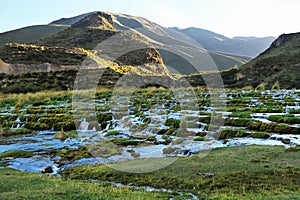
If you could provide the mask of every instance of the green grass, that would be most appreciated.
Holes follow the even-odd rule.
[[[136,174],[128,173],[115,170],[105,165],[84,165],[64,170],[61,175],[65,178],[78,179],[95,179],[121,182],[126,184],[131,183],[135,185],[147,185],[158,188],[164,188],[192,192],[202,198],[209,199],[294,199],[300,195],[300,191],[299,187],[300,181],[300,165],[299,152],[295,151],[285,151],[283,147],[276,146],[272,147],[266,146],[244,146],[238,147],[221,148],[212,150],[206,157],[202,158],[196,155],[188,158],[180,158],[165,168],[150,173]],[[128,161],[112,164],[114,168],[123,165],[131,166],[136,168],[141,167],[146,167],[149,162],[145,160],[140,165],[135,161]],[[214,175],[210,177],[203,177],[204,173],[210,173]],[[157,163],[162,162],[158,158]]]
[[[10,150],[12,151],[7,151],[0,154],[0,159],[8,157],[20,158],[24,158],[31,157],[33,154],[33,152],[31,152],[20,150]]]
[[[294,124],[299,124],[300,122],[300,118],[298,117],[294,117],[292,114],[291,116],[289,115],[281,116],[283,115],[272,115],[268,117],[268,120],[275,122],[283,123]]]
[[[42,25],[37,25],[35,26],[30,26],[15,30],[3,33],[0,34],[0,46],[2,46],[6,44],[7,43],[30,43],[35,42],[40,39],[53,35],[67,28],[66,26],[62,26]]]
[[[148,200],[157,199],[170,199],[173,195],[168,193],[148,192],[141,190],[134,190],[126,187],[124,188],[120,188],[107,184],[100,184],[92,183],[89,181],[64,180],[51,176],[49,176],[33,173],[22,172],[11,169],[0,169],[0,199],[12,200],[19,199],[29,200],[34,199],[53,200],[62,199],[66,200],[73,199],[93,199],[110,200],[119,199],[130,200],[135,199],[139,200],[150,199]]]
[[[32,132],[32,131],[29,130],[25,128],[19,128],[13,129],[6,127],[4,128],[0,128],[0,136],[10,136],[15,135],[28,134]]]
[[[254,132],[251,136],[251,137],[256,138],[269,138],[270,136],[270,134],[265,132]]]
[[[0,167],[4,167],[8,166],[8,163],[4,162],[0,162]]]

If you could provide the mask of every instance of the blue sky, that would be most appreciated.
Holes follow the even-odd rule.
[[[192,27],[197,27],[207,29],[224,35],[229,37],[238,36],[277,36],[283,33],[300,32],[299,22],[300,16],[300,0],[1,0],[0,23],[0,32],[3,32],[30,25],[42,24],[46,24],[54,20],[64,17],[69,17],[96,10],[116,12],[144,17],[161,25],[169,27],[176,26],[181,28]]]

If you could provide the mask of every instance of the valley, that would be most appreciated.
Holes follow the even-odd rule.
[[[44,25],[29,26],[0,34],[0,199],[193,199],[299,199],[300,162],[299,158],[300,136],[300,78],[299,74],[300,52],[300,33],[281,34],[277,39],[273,37],[247,37],[241,36],[230,38],[208,30],[197,28],[167,28],[142,17],[118,13],[97,11],[56,20]]]

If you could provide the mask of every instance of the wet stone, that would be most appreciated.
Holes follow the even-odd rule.
[[[48,167],[43,168],[41,172],[42,173],[53,173],[54,171],[52,167],[50,166],[46,166]]]

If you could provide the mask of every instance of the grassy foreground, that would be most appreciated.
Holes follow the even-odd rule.
[[[134,199],[138,200],[151,199],[169,199],[173,196],[169,193],[147,192],[140,190],[133,190],[129,188],[120,188],[107,184],[96,184],[88,181],[66,180],[50,176],[34,173],[21,172],[13,169],[0,169],[0,199],[10,200],[25,199],[35,199],[52,200],[63,199],[67,200],[72,199],[93,199],[91,200],[101,199],[105,200],[114,199],[130,200]]]
[[[201,199],[296,199],[300,199],[300,159],[298,150],[286,150],[281,146],[243,146],[237,147],[214,149],[206,157],[202,158],[195,156],[184,158],[180,158],[166,168],[154,172],[137,174],[128,173],[115,170],[105,165],[83,165],[68,169],[62,172],[63,178],[78,179],[94,179],[121,182],[125,184],[130,183],[134,185],[146,185],[158,188],[165,188],[187,192],[191,192],[197,195]],[[147,162],[126,161],[118,164],[114,164],[116,168],[121,165],[131,165],[136,168],[139,163],[141,167],[147,167]]]

